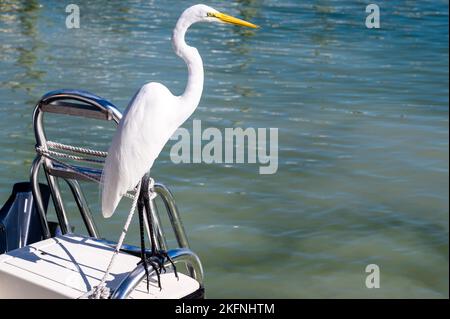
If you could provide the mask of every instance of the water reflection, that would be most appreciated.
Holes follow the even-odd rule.
[[[261,1],[251,0],[235,0],[239,5],[239,9],[238,9],[240,17],[241,17],[245,20],[249,21],[253,21],[259,14],[261,6]],[[234,28],[234,32],[243,36],[251,37],[255,35],[256,30],[249,28]]]
[[[226,42],[231,51],[242,58],[241,59],[238,66],[239,72],[245,70],[253,63],[254,59],[252,56],[252,47],[248,40],[256,35],[257,30],[248,28],[234,27],[232,32],[236,35],[232,39]],[[235,0],[239,5],[238,12],[239,10],[239,17],[247,21],[254,21],[257,16],[258,18],[261,7],[261,2],[254,0]],[[242,97],[253,97],[257,95],[253,87],[249,86],[244,86],[234,85],[233,90],[236,95]],[[247,106],[244,106],[240,108],[242,112],[249,112],[251,108]]]
[[[22,44],[16,47],[17,54],[16,65],[23,69],[23,72],[16,73],[13,79],[6,82],[4,85],[13,89],[21,89],[30,92],[44,77],[46,72],[40,69],[36,65],[38,61],[38,50],[44,46],[43,42],[39,40],[39,33],[37,28],[39,15],[41,7],[38,1],[34,0],[24,0],[17,3],[11,3],[1,4],[2,12],[7,12],[12,13],[17,12],[17,15],[13,14],[9,15],[7,19],[7,24],[9,28],[5,26],[3,32],[7,32],[13,34],[17,29],[21,36],[25,39]],[[18,28],[15,27],[17,24]]]
[[[333,36],[335,27],[335,20],[331,16],[335,11],[334,7],[331,5],[330,1],[322,0],[324,1],[318,1],[313,7],[313,11],[317,17],[315,24],[318,28],[311,35],[311,41],[317,45],[315,50],[315,54],[317,55],[321,54],[319,49],[324,47],[333,40]]]

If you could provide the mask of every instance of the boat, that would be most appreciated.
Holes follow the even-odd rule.
[[[158,285],[158,273],[150,268],[148,278],[140,257],[140,247],[129,245],[120,245],[116,242],[101,236],[95,223],[80,182],[100,182],[103,162],[107,152],[90,149],[80,145],[71,145],[48,140],[45,131],[44,113],[50,113],[82,119],[86,118],[104,121],[117,125],[122,116],[118,108],[104,98],[85,91],[64,89],[47,93],[36,104],[33,114],[33,126],[36,142],[36,155],[31,166],[29,181],[16,183],[7,201],[0,210],[0,298],[22,298],[80,299],[89,298],[118,299],[203,299],[205,294],[202,263],[197,255],[190,248],[173,194],[164,184],[155,182],[152,191],[162,201],[177,243],[168,248],[166,233],[161,224],[161,212],[153,198],[151,202],[152,225],[146,222],[146,228],[153,227],[157,248],[166,251],[178,270],[168,260],[164,265],[166,271],[160,273],[161,289]],[[67,206],[60,189],[61,183],[67,183],[88,235],[77,234],[71,226]],[[50,221],[46,214],[52,204],[58,221]],[[103,282],[102,294],[95,293]],[[38,181],[41,175],[45,175],[45,181]],[[130,192],[128,197],[136,196]],[[110,261],[115,256],[114,264]]]

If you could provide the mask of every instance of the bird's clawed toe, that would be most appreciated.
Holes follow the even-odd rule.
[[[175,276],[179,281],[179,278],[176,267],[174,263],[166,251],[162,250],[146,258],[144,262],[144,267],[146,272],[147,282],[147,291],[149,291],[149,279],[148,264],[152,267],[157,276],[158,283],[158,287],[162,290],[161,280],[161,276],[160,276],[162,272],[166,273],[167,271],[165,265],[164,266],[166,259],[170,262],[172,266],[174,271]]]

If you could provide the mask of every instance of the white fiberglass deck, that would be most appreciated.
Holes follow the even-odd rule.
[[[113,248],[100,241],[90,238],[71,234],[45,240],[26,247],[12,251],[6,254],[0,255],[0,298],[80,298],[98,284],[103,276],[113,252]],[[183,274],[179,273],[180,280],[176,279],[175,275],[168,269],[167,273],[161,274],[161,280],[162,290],[159,289],[155,275],[150,278],[149,292],[147,294],[146,281],[141,282],[139,286],[132,292],[129,298],[157,299],[164,298],[178,299],[188,295],[199,289],[199,282]],[[107,282],[107,286],[113,291],[129,272],[133,270],[140,259],[132,255],[121,252],[117,257]]]

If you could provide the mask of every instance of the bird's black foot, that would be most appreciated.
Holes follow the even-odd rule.
[[[149,292],[149,276],[148,265],[150,265],[156,273],[158,281],[158,286],[160,289],[161,290],[162,289],[160,277],[160,266],[158,260],[153,259],[153,257],[149,257],[144,260],[141,260],[138,264],[142,263],[145,265],[144,266],[146,277],[147,292]]]
[[[179,280],[178,273],[177,274],[177,269],[173,261],[169,255],[168,256],[167,251],[163,250],[161,250],[160,249],[159,254],[163,259],[163,261],[165,257],[171,264],[176,278]],[[163,264],[163,269],[165,273],[166,271]]]
[[[176,267],[173,261],[167,253],[168,252],[164,250],[160,250],[153,256],[155,259],[156,257],[159,262],[159,266],[160,274],[163,270],[165,274],[166,273],[166,269],[164,265],[166,260],[170,262],[174,271],[175,276],[178,280],[179,279]]]
[[[158,281],[158,288],[162,289],[161,283],[161,279],[160,274],[164,271],[165,274],[167,270],[164,266],[166,259],[170,262],[172,266],[174,271],[175,276],[179,281],[179,278],[176,267],[173,261],[170,257],[165,250],[161,250],[152,255],[147,257],[144,263],[144,267],[146,272],[147,282],[147,292],[149,289],[149,278],[148,265],[150,265],[156,273]],[[138,262],[142,264],[142,261]]]

